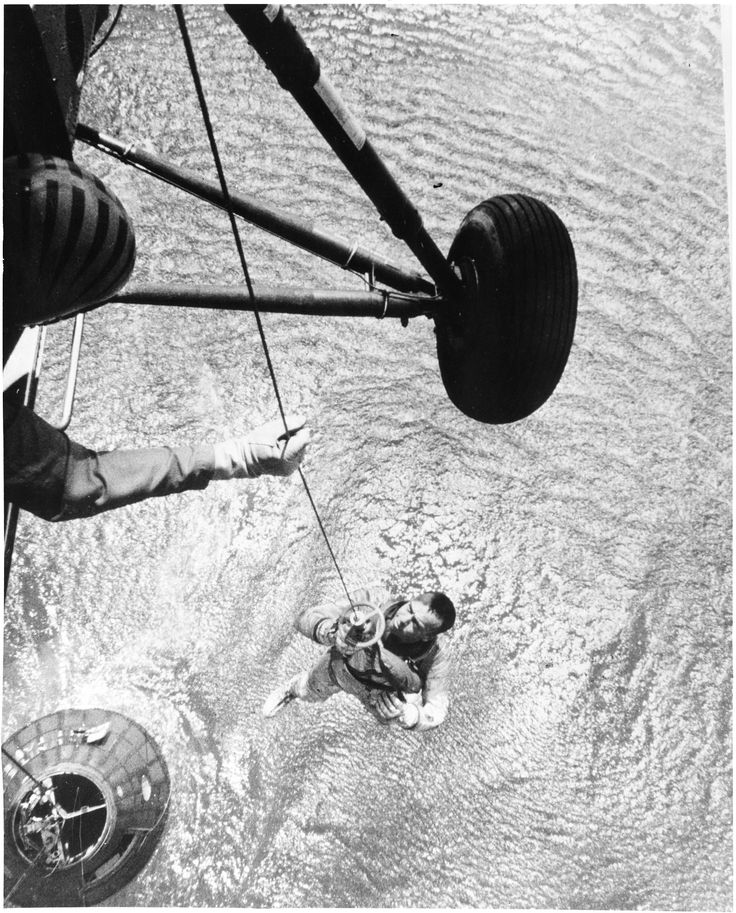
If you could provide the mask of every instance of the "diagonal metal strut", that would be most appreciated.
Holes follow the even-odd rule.
[[[406,243],[434,281],[442,294],[459,298],[463,293],[463,284],[424,227],[419,213],[401,189],[366,136],[365,132],[322,71],[319,62],[280,5],[226,5],[226,10],[284,89],[290,92],[391,228],[394,234]]]

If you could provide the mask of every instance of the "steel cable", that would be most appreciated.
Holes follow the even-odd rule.
[[[289,431],[287,421],[260,314],[255,305],[256,300],[238,228],[207,105],[184,15],[182,6],[176,3],[174,7],[205,126],[214,162],[218,176],[241,266],[250,298],[263,350],[279,410],[288,437]],[[321,532],[349,603],[353,604],[350,594],[320,515],[301,466],[298,471]]]

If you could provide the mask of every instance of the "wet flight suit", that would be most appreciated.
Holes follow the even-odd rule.
[[[418,722],[410,728],[420,731],[439,726],[445,718],[449,704],[448,691],[449,657],[446,649],[436,637],[418,644],[401,644],[386,633],[383,638],[383,648],[380,653],[377,646],[356,652],[349,656],[342,656],[334,646],[338,619],[348,606],[347,601],[338,604],[305,608],[298,616],[295,623],[299,632],[318,643],[332,646],[312,668],[295,677],[290,684],[292,692],[304,701],[323,701],[342,690],[357,697],[376,718],[385,723],[375,709],[376,700],[382,691],[401,691],[408,702],[415,703],[419,711]],[[388,620],[406,600],[393,598],[385,588],[360,589],[351,594],[352,603],[367,603],[380,608]]]

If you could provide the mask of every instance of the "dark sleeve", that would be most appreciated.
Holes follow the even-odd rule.
[[[18,405],[12,396],[3,396],[4,447],[4,499],[49,521],[61,511],[67,465],[70,457],[71,443],[65,434],[54,429],[26,407]]]
[[[119,450],[97,453],[71,440],[25,407],[7,409],[4,424],[5,440],[5,500],[48,520],[56,521],[87,517],[146,499],[206,487],[212,478],[214,457],[212,446],[167,448],[163,447],[135,450]]]

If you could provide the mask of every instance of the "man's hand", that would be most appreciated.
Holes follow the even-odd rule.
[[[339,652],[344,656],[349,656],[356,652],[361,647],[360,643],[353,640],[349,635],[353,627],[348,623],[344,623],[341,621],[337,627],[335,639],[335,645]]]
[[[396,692],[382,692],[376,700],[375,711],[380,718],[387,722],[394,719],[404,728],[413,728],[419,720],[419,708],[414,703],[408,703]]]
[[[374,648],[381,650],[380,636],[382,635],[385,625],[384,617],[380,610],[366,604],[358,603],[344,609],[337,623],[335,645],[343,655],[351,655],[360,649]]]
[[[288,437],[281,419],[270,421],[246,435],[215,444],[215,464],[213,480],[228,480],[236,478],[253,478],[265,474],[277,476],[288,476],[296,470],[303,457],[310,435],[302,415],[286,415]]]
[[[416,726],[419,720],[420,715],[418,706],[414,704],[407,704],[400,715],[398,721],[403,728],[410,729]]]
[[[395,692],[382,691],[377,699],[375,706],[376,713],[383,719],[387,721],[398,717],[407,706],[404,700]]]

